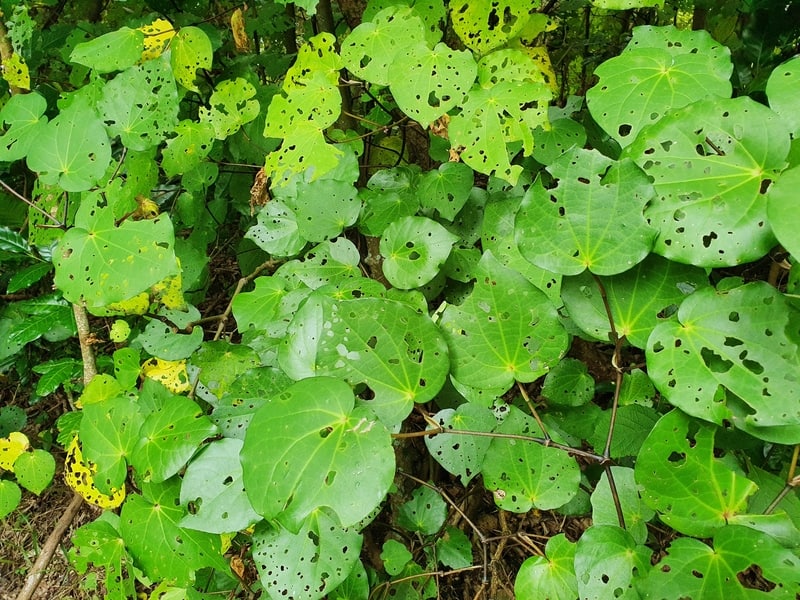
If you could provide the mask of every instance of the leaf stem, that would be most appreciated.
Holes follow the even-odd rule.
[[[519,390],[533,416],[540,428],[544,437],[544,438],[548,442],[552,441],[544,424],[538,414],[523,385],[518,380],[516,383]]]

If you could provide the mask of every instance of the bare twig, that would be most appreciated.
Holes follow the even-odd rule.
[[[62,227],[65,225],[62,223],[52,215],[38,206],[33,202],[26,198],[3,181],[0,179],[0,186],[12,195],[43,215],[54,223],[56,227]]]

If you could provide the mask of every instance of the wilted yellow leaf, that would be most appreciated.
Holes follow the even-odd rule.
[[[22,432],[11,432],[8,437],[0,438],[0,468],[13,472],[13,467],[14,463],[19,456],[26,452],[29,447],[29,440]]]
[[[77,436],[75,436],[67,449],[64,478],[68,486],[90,503],[104,509],[117,508],[125,499],[125,487],[113,491],[112,495],[105,495],[98,490],[94,483],[94,475],[96,471],[96,465],[84,461]]]
[[[157,19],[150,24],[139,28],[145,35],[144,42],[144,49],[142,55],[142,61],[150,60],[156,58],[161,55],[166,45],[176,33],[174,26],[168,21],[164,19]]]
[[[175,361],[164,360],[156,358],[151,358],[142,365],[142,375],[160,383],[175,394],[179,394],[187,392],[191,389],[191,386],[186,368],[185,360]]]
[[[247,53],[251,51],[251,41],[245,30],[245,22],[242,9],[238,8],[231,14],[231,29],[237,51],[244,53]]]

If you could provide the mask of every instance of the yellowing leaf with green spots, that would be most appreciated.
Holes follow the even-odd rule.
[[[2,77],[7,81],[10,86],[20,88],[26,90],[30,90],[30,81],[29,70],[24,58],[14,52],[8,59],[3,62],[3,68]]]
[[[111,509],[120,506],[125,498],[125,490],[124,486],[113,491],[112,495],[105,495],[98,490],[94,483],[94,475],[96,471],[96,466],[84,460],[78,438],[76,435],[67,449],[64,476],[66,484],[88,502],[104,509]]]
[[[149,24],[138,28],[144,35],[144,48],[142,54],[142,61],[150,60],[156,58],[161,55],[169,41],[175,36],[176,31],[171,23],[164,19],[157,19]]]
[[[28,449],[30,443],[26,435],[20,432],[11,432],[8,437],[0,438],[0,468],[9,471],[13,471],[13,466],[16,459]]]
[[[191,389],[191,385],[186,368],[186,364],[184,360],[176,361],[171,361],[154,358],[145,362],[142,366],[142,375],[160,383],[172,392],[176,394],[187,392]]]

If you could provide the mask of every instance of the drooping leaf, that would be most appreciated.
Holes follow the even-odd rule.
[[[641,493],[643,501],[658,514],[661,520],[676,530],[687,535],[707,537],[726,524],[732,516],[746,512],[748,498],[758,487],[751,481],[734,471],[714,455],[715,428],[695,421],[680,411],[675,409],[661,418],[649,435],[639,453],[635,468],[636,482],[644,487]]]
[[[738,415],[734,422],[739,427],[739,417],[754,428],[764,429],[767,435],[770,427],[793,426],[797,436],[797,423],[800,416],[800,390],[797,385],[796,374],[800,368],[798,313],[775,288],[763,282],[754,282],[725,291],[716,291],[712,288],[703,289],[690,296],[681,304],[676,317],[657,326],[651,335],[646,350],[648,372],[655,385],[669,402],[691,415],[719,424],[733,416],[729,405],[720,394],[727,390],[739,398],[747,407],[746,415]]]
[[[586,269],[597,275],[613,275],[630,269],[649,254],[657,232],[649,226],[643,214],[645,206],[653,197],[653,189],[646,175],[631,161],[614,162],[595,150],[572,149],[546,168],[558,181],[557,187],[545,189],[540,176],[526,193],[516,220],[516,239],[523,256],[538,266],[563,275],[577,275]]]
[[[497,505],[504,510],[520,513],[525,513],[533,508],[546,509],[557,508],[569,502],[578,491],[580,480],[580,470],[575,460],[562,450],[519,439],[493,438],[484,459],[482,470],[485,487],[492,492]],[[497,429],[499,433],[542,438],[541,430],[532,417],[528,416],[512,405],[507,417]]]
[[[437,275],[451,251],[453,244],[458,240],[457,236],[447,231],[442,225],[431,219],[419,216],[411,216],[393,221],[383,232],[380,244],[380,250],[384,259],[382,267],[384,275],[393,286],[402,289],[412,289],[428,283]]]
[[[575,547],[562,532],[550,538],[546,544],[544,557],[534,556],[527,559],[520,568],[515,581],[514,590],[517,600],[538,600],[542,598],[548,598],[552,600],[574,600],[578,595],[578,589],[574,566]]]
[[[208,445],[189,464],[182,478],[180,496],[181,506],[193,507],[179,523],[182,527],[206,532],[223,534],[243,530],[262,519],[253,509],[245,492],[239,455],[243,442],[238,439],[223,438]]]
[[[729,48],[715,41],[707,31],[679,30],[673,26],[659,27],[635,27],[630,43],[621,54],[602,63],[595,71],[600,81],[586,92],[587,105],[597,123],[624,147],[630,144],[644,126],[655,123],[666,113],[707,97],[729,98],[731,93],[730,75],[733,69]]]
[[[650,550],[642,545],[638,545],[630,534],[619,526],[607,525],[593,525],[586,530],[576,544],[574,566],[577,578],[579,597],[588,600],[601,600],[607,598],[619,598],[625,600],[638,600],[639,596],[635,587],[637,580],[650,569]]]
[[[265,523],[259,524],[253,535],[253,559],[258,568],[260,581],[271,597],[284,597],[299,600],[317,600],[324,597],[346,579],[358,562],[363,539],[356,531],[342,527],[333,515],[324,509],[318,509],[305,520],[298,532],[292,532],[280,526],[273,527]]]
[[[364,401],[389,429],[396,426],[408,415],[414,404],[429,401],[441,389],[448,371],[447,347],[439,332],[428,317],[417,312],[407,304],[378,298],[338,301],[320,294],[312,294],[294,316],[285,339],[279,350],[279,362],[284,371],[295,379],[326,375],[344,378],[353,385],[366,384],[374,397]]]
[[[491,437],[441,433],[436,435],[425,437],[425,443],[432,457],[449,472],[458,476],[464,486],[479,473],[491,441]],[[487,433],[493,431],[497,425],[497,420],[491,410],[473,403],[465,403],[454,409],[442,409],[432,417],[444,431],[453,430],[483,432]]]
[[[87,66],[99,73],[106,73],[123,70],[134,65],[140,60],[144,47],[144,35],[142,31],[122,26],[119,30],[107,33],[87,42],[79,44],[75,47],[70,55],[70,61]]]
[[[185,587],[193,583],[196,571],[208,566],[224,573],[230,573],[227,560],[223,558],[221,536],[182,527],[180,523],[188,512],[179,502],[180,483],[176,478],[162,484],[145,484],[142,491],[148,495],[133,494],[127,499],[120,512],[120,532],[126,546],[146,575],[156,581],[166,580],[174,585]]]
[[[616,275],[600,278],[604,288],[614,321],[617,334],[639,348],[644,348],[651,332],[657,325],[673,314],[682,300],[695,291],[708,286],[708,278],[704,270],[687,265],[682,265],[651,254],[632,269]],[[610,334],[608,318],[597,282],[585,271],[578,276],[565,278],[562,283],[562,298],[571,318],[583,331],[597,340],[608,341]]]
[[[171,50],[170,57],[172,69],[177,82],[189,90],[199,91],[195,81],[197,69],[211,69],[213,51],[211,41],[206,33],[200,28],[193,26],[188,26],[180,29],[176,35],[171,39],[170,46]]]
[[[671,543],[664,558],[652,568],[641,589],[646,596],[655,600],[677,600],[681,598],[755,598],[760,597],[793,598],[800,594],[800,561],[794,552],[782,547],[769,536],[744,527],[731,525],[720,529],[714,536],[713,548],[700,540],[684,537],[678,538]],[[755,569],[763,579],[775,586],[768,591],[757,592],[745,583],[743,573]]]
[[[705,99],[671,112],[653,125],[644,128],[625,152],[643,169],[653,182],[656,194],[645,211],[649,223],[660,231],[654,246],[654,252],[677,262],[709,267],[730,266],[759,259],[774,245],[774,237],[767,223],[765,194],[769,183],[783,167],[789,148],[789,135],[780,117],[767,108],[746,97],[733,99]]]
[[[392,483],[395,467],[391,439],[386,429],[368,409],[355,406],[355,399],[349,386],[341,380],[318,377],[299,381],[276,396],[255,413],[249,425],[241,453],[244,485],[253,508],[267,520],[276,519],[286,527],[294,531],[321,507],[329,507],[345,527],[355,525],[373,511],[383,499]]]

